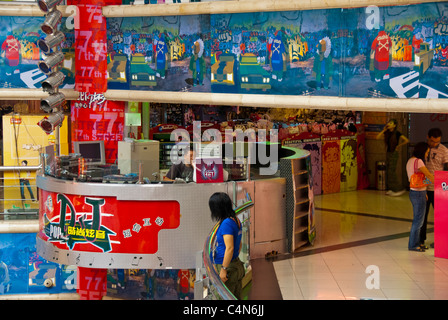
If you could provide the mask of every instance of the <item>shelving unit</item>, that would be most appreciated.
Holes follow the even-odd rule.
[[[311,218],[313,205],[312,181],[310,152],[299,149],[298,151],[301,156],[292,158],[281,159],[280,164],[280,168],[281,176],[286,178],[286,234],[288,241],[287,247],[289,252],[294,252],[299,248],[313,241],[315,233]]]

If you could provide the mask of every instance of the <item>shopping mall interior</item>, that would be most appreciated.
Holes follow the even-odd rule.
[[[302,249],[295,253],[272,259],[270,263],[263,262],[262,266],[254,265],[264,271],[263,282],[271,284],[270,290],[262,291],[266,286],[257,287],[256,296],[270,299],[303,300],[441,300],[447,299],[447,260],[434,257],[433,248],[423,253],[407,251],[409,232],[412,220],[412,207],[407,193],[399,197],[390,197],[379,191],[371,190],[358,191],[320,196],[316,197],[317,222],[318,230],[314,245]],[[370,275],[369,266],[377,266],[379,273],[379,287],[369,289],[366,284]],[[433,243],[433,212],[428,221],[427,244]],[[272,275],[269,282],[267,275]]]
[[[153,0],[0,0],[0,112],[1,116],[0,299],[139,300],[448,300],[448,222],[445,215],[446,166],[435,174],[434,186],[435,206],[429,208],[424,252],[407,250],[414,218],[406,165],[418,143],[427,142],[429,129],[441,128],[440,146],[448,146],[448,119],[444,99],[448,97],[448,3],[443,1],[382,1],[379,7],[367,0],[354,4],[344,1],[317,1],[229,0],[189,1]],[[210,216],[209,199],[216,193],[227,193],[241,223],[242,242],[238,257],[244,266],[243,293],[239,298],[220,279],[214,259],[219,225]],[[392,120],[395,127],[390,151],[382,133]]]

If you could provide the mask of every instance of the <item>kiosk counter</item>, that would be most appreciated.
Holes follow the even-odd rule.
[[[48,260],[62,264],[90,268],[131,269],[193,269],[198,267],[198,258],[215,223],[211,220],[208,202],[211,195],[216,192],[225,192],[230,196],[236,206],[251,198],[254,204],[241,219],[250,221],[244,250],[250,259],[262,257],[270,251],[284,252],[288,251],[286,201],[287,178],[277,175],[242,181],[231,181],[219,183],[183,183],[177,184],[160,182],[134,183],[81,182],[75,179],[62,179],[43,173],[37,176],[40,203],[39,218],[39,229],[36,246],[39,255]],[[279,157],[280,167],[297,167],[294,162],[309,158],[309,152],[288,147],[285,158]]]

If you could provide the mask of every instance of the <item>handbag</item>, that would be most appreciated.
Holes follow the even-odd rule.
[[[425,188],[426,188],[427,185],[430,184],[429,180],[425,177],[424,173],[418,171],[417,164],[418,166],[418,159],[415,159],[414,164],[414,172],[410,178],[410,188],[418,189]]]

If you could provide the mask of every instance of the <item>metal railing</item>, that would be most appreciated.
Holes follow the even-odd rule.
[[[36,166],[0,166],[0,220],[9,220],[38,219],[39,208],[38,199],[38,191],[36,185],[36,179],[35,175],[31,175],[31,172],[36,172],[41,169],[40,165]]]

